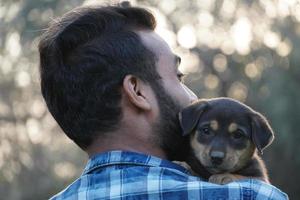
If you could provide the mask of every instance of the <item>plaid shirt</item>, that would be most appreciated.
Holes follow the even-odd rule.
[[[200,178],[189,175],[188,171],[182,167],[169,161],[160,159],[156,157],[131,152],[117,151],[112,151],[97,155],[90,159],[81,177],[64,190],[51,199],[66,199],[70,200],[83,199],[207,199],[211,200],[240,199],[262,199],[266,200],[271,199],[277,200],[284,199],[288,199],[287,195],[273,186],[257,180],[249,179],[231,183],[224,185],[218,185],[206,182]]]

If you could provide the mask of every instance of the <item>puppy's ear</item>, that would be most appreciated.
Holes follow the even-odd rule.
[[[205,110],[208,106],[208,102],[203,100],[202,100],[194,103],[183,109],[179,114],[179,119],[181,127],[183,132],[183,136],[185,136],[191,133],[192,131],[196,126],[201,116]]]
[[[252,140],[256,146],[259,152],[262,154],[264,149],[271,144],[274,138],[274,134],[272,129],[265,117],[263,116],[259,113],[256,113],[251,116],[251,124]]]

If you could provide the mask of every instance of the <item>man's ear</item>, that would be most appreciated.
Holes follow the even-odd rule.
[[[151,109],[151,105],[148,98],[147,97],[147,91],[146,91],[150,86],[148,85],[140,79],[135,76],[131,75],[126,75],[124,79],[123,80],[123,88],[126,95],[131,104],[140,109],[145,110],[149,110]]]
[[[200,100],[196,102],[195,102],[182,110],[179,114],[179,119],[181,127],[183,132],[183,136],[185,136],[191,133],[198,123],[201,116],[205,111],[208,107],[208,102],[204,100]]]
[[[262,114],[255,112],[251,117],[251,126],[252,140],[253,142],[256,146],[259,152],[262,154],[264,149],[271,144],[274,138],[274,134],[272,129],[265,117],[261,115]]]

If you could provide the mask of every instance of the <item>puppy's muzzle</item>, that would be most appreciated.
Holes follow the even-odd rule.
[[[221,165],[224,159],[225,155],[225,153],[220,151],[213,151],[210,153],[211,163],[216,166]]]

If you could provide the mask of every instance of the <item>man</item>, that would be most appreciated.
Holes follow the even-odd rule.
[[[177,69],[181,59],[172,53],[168,45],[154,31],[156,23],[152,14],[145,9],[134,7],[125,7],[109,6],[107,7],[81,7],[71,11],[53,22],[42,37],[39,45],[40,59],[41,89],[49,110],[65,133],[71,139],[89,155],[90,159],[81,177],[60,193],[56,195],[53,199],[196,199],[286,199],[286,195],[274,187],[255,180],[246,180],[222,186],[204,182],[199,177],[190,176],[185,169],[169,161],[172,160],[183,160],[187,141],[181,137],[177,115],[180,110],[197,98],[181,81],[182,74]]]

